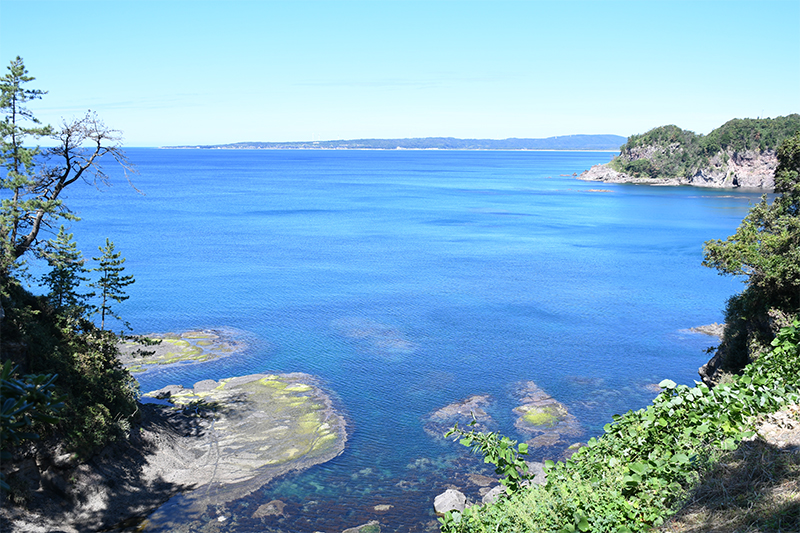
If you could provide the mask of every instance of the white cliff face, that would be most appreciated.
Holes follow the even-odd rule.
[[[777,156],[774,150],[763,151],[751,150],[744,152],[732,152],[728,151],[715,155],[710,162],[710,167],[699,171],[689,179],[689,184],[708,187],[734,187],[770,190],[774,188],[774,174],[777,163]]]
[[[719,153],[711,158],[709,166],[690,176],[682,176],[666,179],[639,178],[615,171],[607,164],[593,166],[590,170],[584,172],[577,178],[587,181],[600,181],[608,183],[637,183],[657,185],[687,185],[714,188],[740,188],[770,190],[774,189],[774,174],[777,163],[776,151],[771,150],[763,151],[752,150],[743,152],[728,151]],[[632,159],[650,158],[656,151],[664,152],[663,149],[652,147],[638,149],[631,153]]]

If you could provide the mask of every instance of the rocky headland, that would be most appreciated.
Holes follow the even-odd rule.
[[[777,157],[775,150],[749,150],[744,152],[721,152],[711,158],[708,167],[698,169],[694,173],[667,178],[637,177],[614,170],[609,163],[594,166],[579,175],[578,179],[586,181],[597,181],[607,183],[627,183],[672,186],[684,185],[713,188],[734,188],[772,190],[774,186],[774,172],[777,165]],[[653,156],[654,147],[650,147],[632,153],[630,157],[634,159],[646,159]]]

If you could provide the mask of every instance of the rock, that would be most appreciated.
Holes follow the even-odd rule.
[[[252,518],[260,518],[268,516],[285,516],[284,510],[287,504],[280,500],[273,500],[269,502],[258,507],[258,508],[252,516]]]
[[[519,431],[532,437],[527,441],[530,447],[549,447],[564,443],[563,437],[580,435],[582,430],[575,416],[568,412],[567,408],[548,394],[532,381],[528,381],[520,384],[515,394],[519,398],[520,404],[514,411],[518,416],[515,425]]]
[[[72,468],[78,464],[79,460],[78,454],[74,453],[65,453],[56,455],[52,458],[52,462],[54,466],[60,469]]]
[[[482,504],[492,504],[502,496],[505,492],[505,486],[501,485],[497,485],[490,490],[483,496],[482,500]]]
[[[433,437],[442,438],[457,422],[463,429],[474,419],[477,423],[472,427],[479,431],[487,431],[496,425],[493,419],[484,408],[492,403],[490,395],[473,395],[463,400],[452,403],[428,415],[424,420],[424,430]]]
[[[349,528],[343,531],[343,533],[380,533],[381,530],[379,522],[376,519],[367,523],[353,528]]]
[[[174,394],[179,394],[186,390],[185,388],[179,385],[169,385],[165,387],[156,391],[150,392],[147,396],[157,399],[168,399]]]
[[[689,328],[689,331],[717,337],[721,339],[723,338],[725,324],[719,324],[715,322],[715,323],[707,325],[693,327]]]
[[[473,484],[482,487],[487,487],[491,485],[496,482],[496,479],[491,477],[480,474],[473,474],[468,474],[467,479]]]
[[[463,512],[466,507],[466,496],[458,490],[452,489],[448,489],[443,493],[438,495],[434,500],[434,509],[437,515],[443,515],[450,511],[454,511]]]
[[[378,504],[380,505],[376,505],[372,508],[377,512],[386,512],[393,508],[395,506],[388,504]]]
[[[546,483],[546,473],[544,469],[544,463],[538,462],[529,462],[525,461],[528,466],[528,470],[527,474],[532,477],[529,482],[530,484],[537,485],[542,485]]]
[[[153,366],[164,364],[202,362],[216,359],[240,352],[246,348],[247,344],[240,340],[244,336],[243,332],[222,329],[218,330],[189,331],[181,334],[153,334],[142,337],[160,342],[159,344],[145,345],[130,339],[118,343],[121,361],[131,372],[142,372]]]
[[[417,351],[418,346],[406,337],[401,331],[390,325],[363,318],[341,318],[331,322],[332,327],[346,337],[359,341],[372,352],[385,357],[394,357],[412,354]]]
[[[63,476],[56,472],[53,467],[49,467],[41,476],[42,487],[55,493],[62,497],[66,497],[68,486]]]

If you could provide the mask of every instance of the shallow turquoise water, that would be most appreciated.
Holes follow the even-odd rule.
[[[701,266],[703,241],[730,235],[758,195],[747,192],[584,183],[571,176],[611,158],[610,153],[389,151],[222,151],[131,149],[129,154],[141,174],[132,178],[141,195],[116,178],[114,187],[99,192],[89,187],[72,190],[67,202],[85,219],[71,228],[88,258],[108,235],[127,259],[127,270],[138,279],[119,311],[138,333],[226,327],[241,331],[251,347],[242,355],[213,362],[162,369],[141,376],[142,391],[255,372],[305,372],[316,375],[334,395],[351,423],[347,451],[334,461],[275,482],[225,510],[233,518],[219,525],[225,531],[338,531],[379,517],[385,531],[421,531],[433,520],[432,497],[475,463],[457,444],[435,439],[423,431],[421,419],[436,409],[474,394],[489,394],[500,431],[515,438],[512,394],[515,383],[531,379],[572,410],[586,432],[577,441],[598,434],[611,415],[648,404],[655,395],[647,386],[664,378],[691,384],[714,339],[685,331],[688,327],[721,321],[725,300],[742,286]],[[254,508],[276,498],[287,503],[285,519],[251,519]],[[375,513],[373,506],[385,503],[395,506],[387,513]]]

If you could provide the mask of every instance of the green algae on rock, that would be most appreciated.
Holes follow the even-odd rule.
[[[293,471],[303,470],[336,457],[344,450],[346,435],[345,419],[334,410],[331,398],[322,390],[314,378],[306,374],[257,374],[218,380],[206,380],[196,383],[194,387],[169,386],[144,396],[165,399],[187,414],[196,418],[199,428],[197,435],[183,442],[183,458],[190,458],[182,472],[168,472],[165,476],[179,476],[192,481],[198,489],[173,498],[147,520],[151,525],[177,523],[191,515],[201,514],[211,505],[217,506],[242,497],[259,488],[275,477]]]
[[[201,362],[207,361],[230,355],[242,351],[246,346],[243,342],[234,338],[231,333],[224,330],[193,330],[177,334],[173,333],[145,335],[143,338],[161,342],[151,345],[142,344],[133,339],[126,339],[119,343],[120,359],[124,366],[132,372],[145,372],[150,366],[178,363]]]
[[[569,445],[569,442],[563,438],[579,436],[583,432],[575,416],[570,413],[566,407],[548,394],[532,381],[527,381],[519,384],[515,396],[520,400],[520,405],[513,410],[518,416],[514,426],[522,433],[531,437],[527,442],[532,447],[545,447]]]

